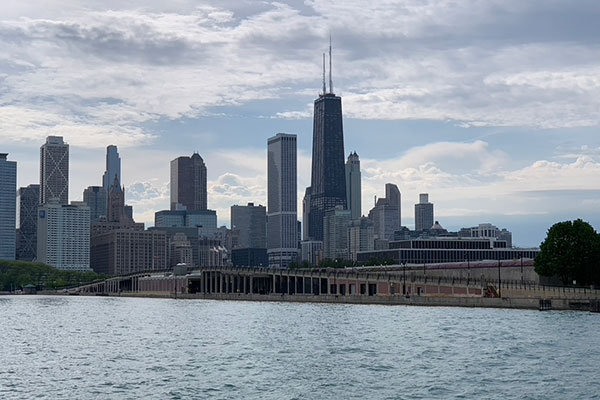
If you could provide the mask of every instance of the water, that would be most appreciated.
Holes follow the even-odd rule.
[[[418,307],[232,302],[185,300],[86,297],[0,296],[0,398],[98,399],[255,399],[501,399],[600,399],[600,315],[585,313]]]

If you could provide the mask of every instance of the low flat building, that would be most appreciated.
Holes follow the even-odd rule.
[[[179,210],[163,210],[155,213],[155,227],[201,227],[211,229],[217,229],[217,215],[215,210],[199,210],[195,211]]]
[[[268,266],[268,257],[266,248],[236,248],[232,250],[231,258],[233,266],[240,267],[244,266],[257,267],[264,267]]]

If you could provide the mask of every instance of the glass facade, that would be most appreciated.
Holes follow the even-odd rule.
[[[1,153],[0,156],[0,259],[5,260],[14,260],[16,253],[16,186],[17,164],[13,161],[7,161],[7,153]]]

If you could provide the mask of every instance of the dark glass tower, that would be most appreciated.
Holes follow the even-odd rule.
[[[340,206],[347,207],[346,196],[345,158],[344,146],[341,97],[335,95],[332,90],[331,69],[331,45],[330,48],[330,83],[329,92],[326,93],[325,79],[323,79],[323,92],[314,103],[313,146],[311,188],[308,233],[311,240],[323,241],[323,221],[327,210]],[[323,71],[325,76],[325,67]]]

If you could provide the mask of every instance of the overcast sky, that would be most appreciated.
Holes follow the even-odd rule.
[[[487,221],[513,231],[515,245],[537,247],[552,223],[581,217],[600,229],[600,9],[599,1],[511,0],[424,0],[386,1],[321,0],[280,2],[231,0],[208,1],[108,0],[3,0],[0,10],[0,149],[18,162],[18,185],[39,182],[39,147],[48,135],[62,135],[71,146],[70,199],[80,201],[84,187],[101,184],[106,145],[119,145],[128,204],[133,204],[136,221],[152,223],[154,211],[169,208],[169,160],[198,151],[208,165],[209,207],[218,210],[219,224],[228,224],[231,204],[266,203],[266,139],[280,131],[298,134],[298,197],[309,184],[312,137],[312,103],[321,88],[321,60],[332,32],[334,91],[343,98],[345,154],[355,150],[360,155],[363,178],[363,214],[369,213],[375,195],[383,197],[385,182],[396,183],[402,193],[402,224],[413,227],[413,211],[420,192],[428,192],[435,207],[435,219],[450,230]]]

